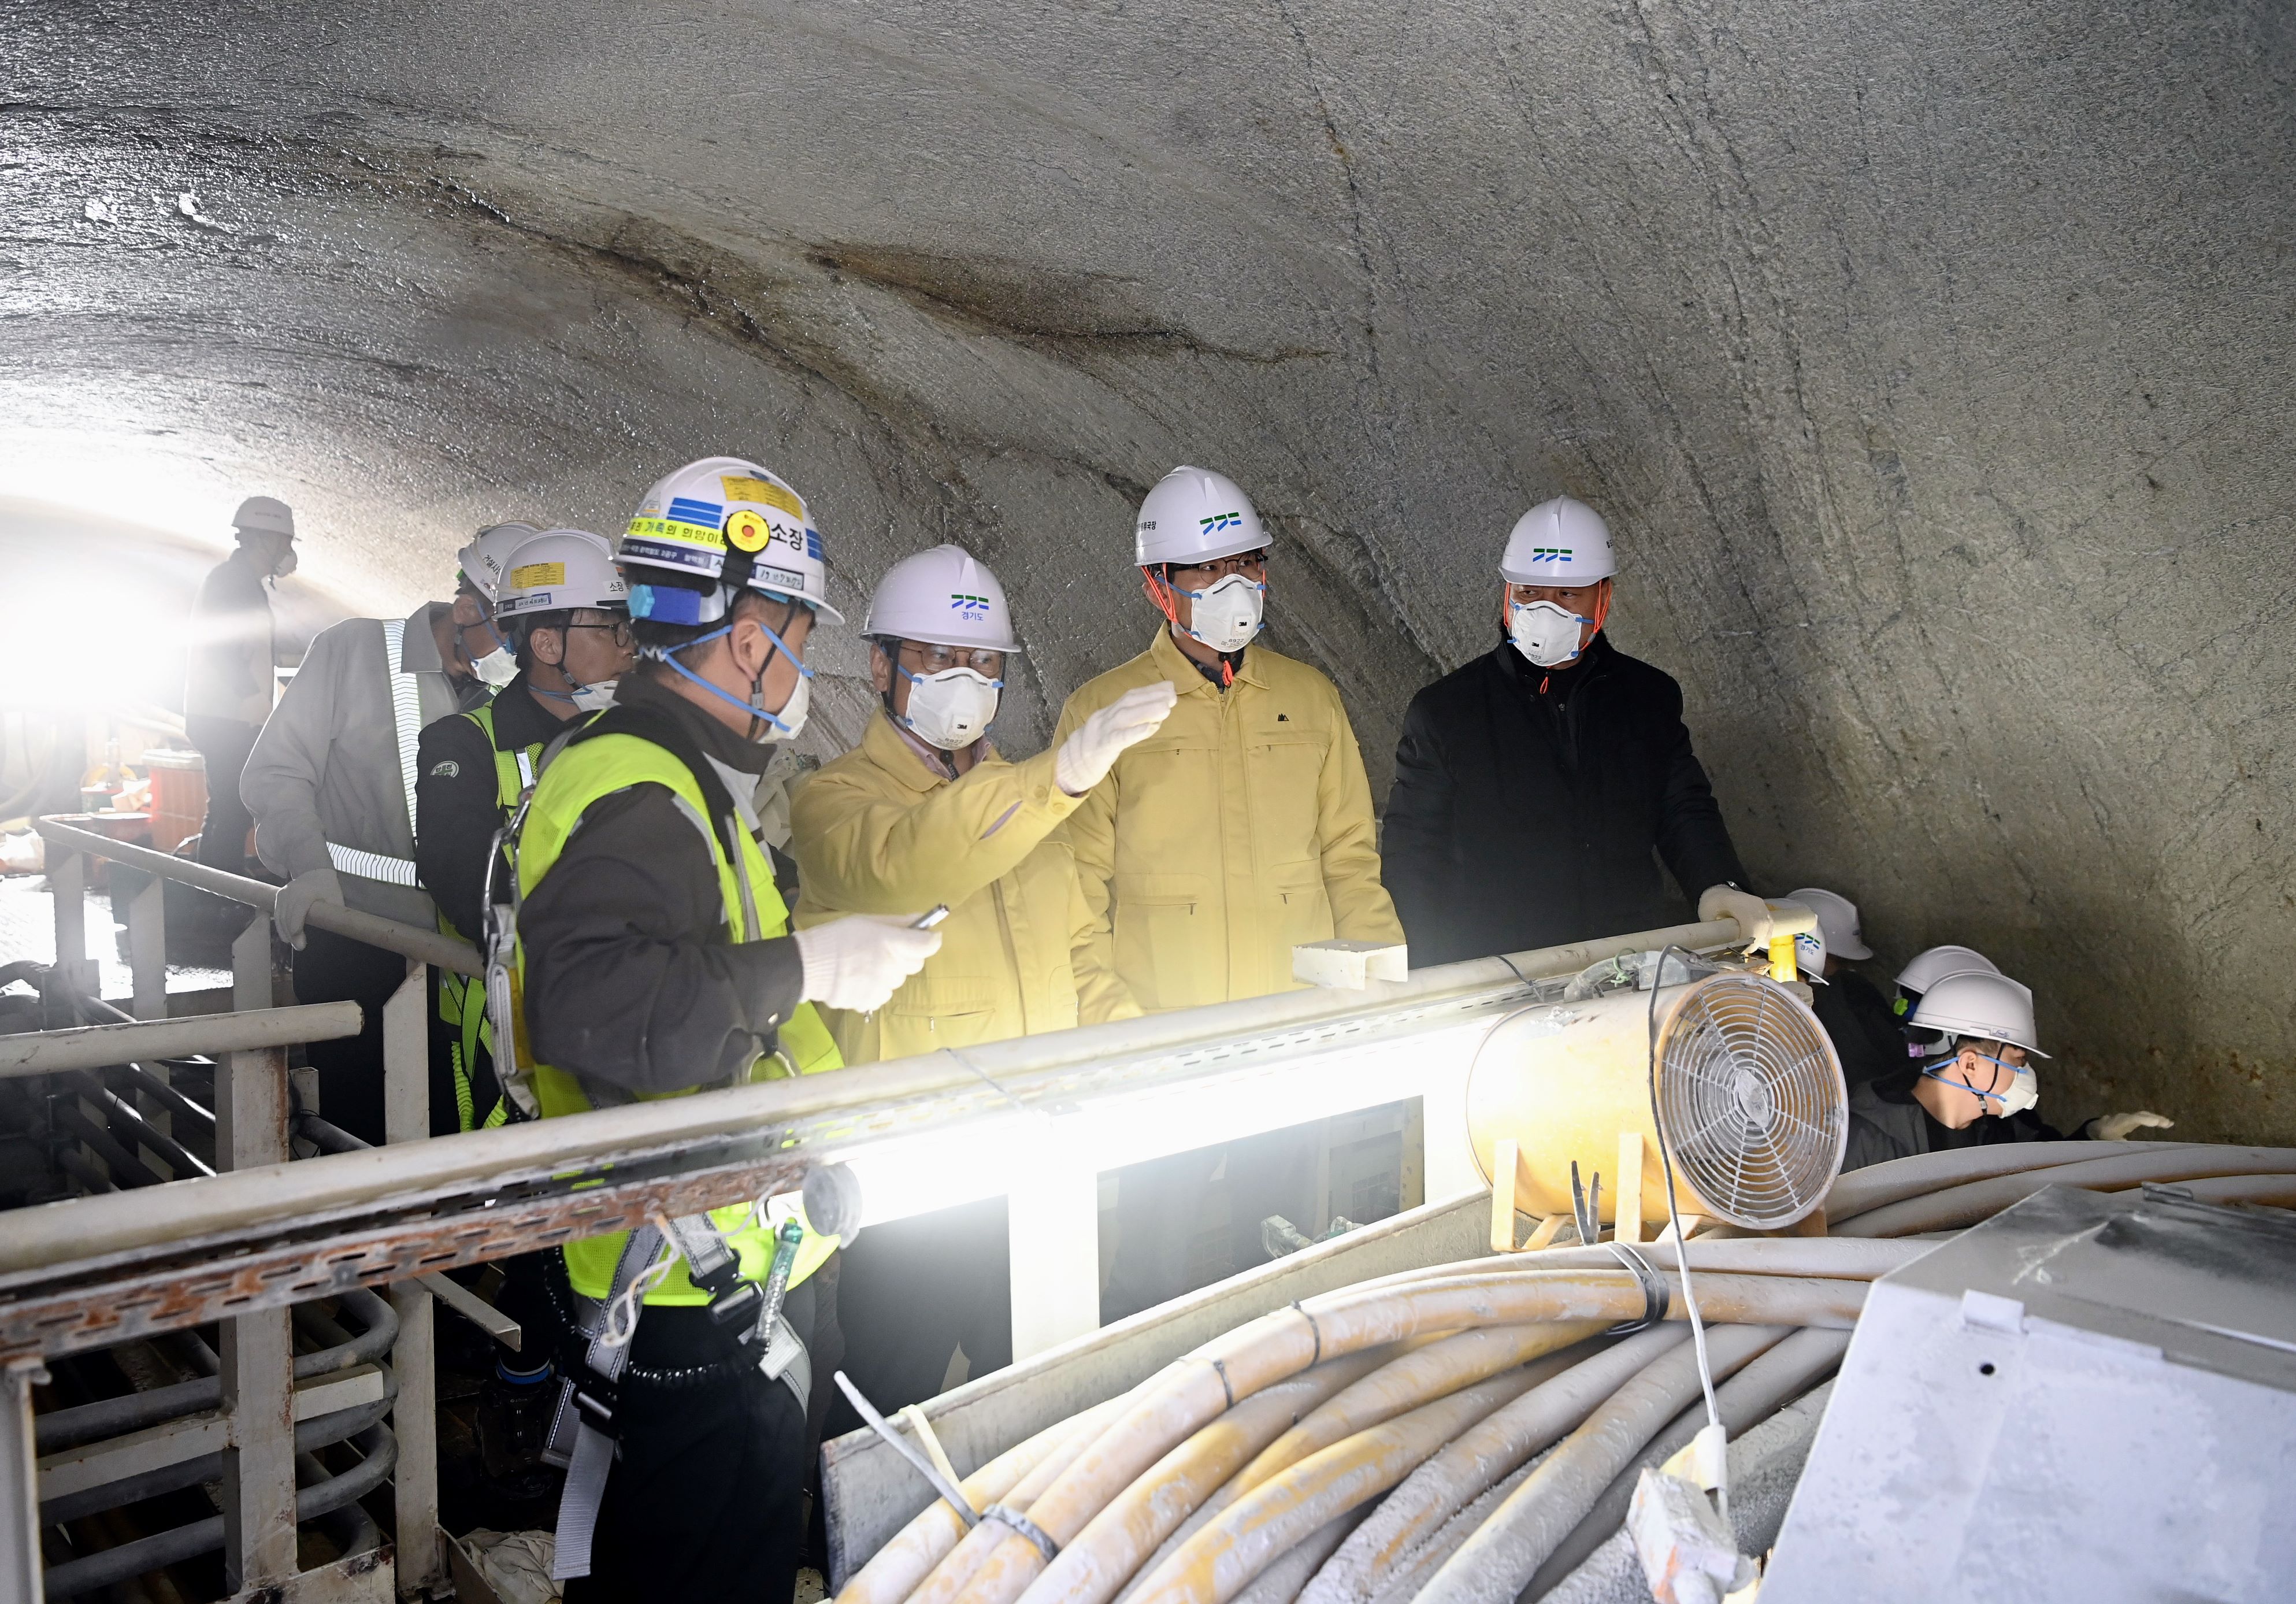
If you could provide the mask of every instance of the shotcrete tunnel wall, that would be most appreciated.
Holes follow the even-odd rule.
[[[2271,0],[2073,7],[1623,0],[1619,4],[0,4],[0,192],[6,215],[0,489],[210,526],[250,489],[287,496],[308,531],[306,572],[381,612],[434,593],[474,523],[518,515],[618,531],[638,489],[690,456],[751,450],[808,494],[849,604],[894,559],[942,539],[967,543],[1004,579],[1029,650],[1003,737],[1035,749],[1068,688],[1144,644],[1151,621],[1127,563],[1130,504],[1176,461],[1216,465],[1250,486],[1283,539],[1272,639],[1339,680],[1382,794],[1400,712],[1417,687],[1493,640],[1495,548],[1522,506],[1567,489],[1610,514],[1625,560],[1612,634],[1673,673],[1744,857],[1764,889],[1825,884],[1857,899],[1885,960],[1945,939],[1978,945],[2039,991],[2053,1117],[2149,1104],[2196,1136],[2296,1136],[2292,703],[2296,21]],[[849,635],[816,741],[849,740],[867,706]]]

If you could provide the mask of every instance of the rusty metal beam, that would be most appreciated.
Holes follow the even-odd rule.
[[[332,1222],[283,1241],[279,1227],[186,1242],[176,1251],[99,1271],[63,1270],[46,1281],[21,1285],[0,1304],[0,1353],[62,1354],[333,1295],[353,1287],[375,1287],[632,1227],[660,1214],[676,1216],[791,1189],[801,1183],[808,1160],[768,1145],[747,1156],[684,1172],[622,1165],[608,1175],[527,1184]]]

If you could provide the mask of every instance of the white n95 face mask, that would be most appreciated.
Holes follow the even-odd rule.
[[[1226,576],[1202,592],[1178,592],[1191,598],[1193,617],[1186,632],[1218,653],[1231,653],[1243,649],[1262,629],[1266,585],[1236,573]]]
[[[2008,1091],[1997,1095],[2001,1115],[2006,1117],[2036,1106],[2038,1099],[2037,1077],[2030,1068],[2021,1067],[2015,1069],[2013,1081]]]
[[[901,669],[910,686],[905,724],[922,739],[944,751],[956,751],[971,745],[982,736],[997,711],[1002,680],[991,681],[971,668],[956,667],[922,677]]]
[[[508,685],[516,678],[519,671],[514,654],[498,629],[490,618],[482,620],[483,626],[496,643],[494,649],[472,662],[472,670],[481,683],[497,689]]]
[[[761,707],[758,708],[764,728],[754,738],[756,744],[763,744],[782,743],[796,739],[803,729],[808,714],[812,678],[801,666],[801,673],[794,689],[783,708],[769,714]]]
[[[572,685],[570,696],[578,710],[583,712],[602,712],[615,705],[618,679]]]
[[[1550,601],[1543,600],[1529,604],[1510,603],[1509,636],[1516,647],[1532,664],[1550,669],[1570,662],[1580,653],[1580,625],[1593,622]]]

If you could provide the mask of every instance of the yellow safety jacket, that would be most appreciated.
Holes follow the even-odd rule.
[[[484,1046],[491,1061],[494,1049],[492,1028],[487,1016],[484,979],[440,970],[437,1005],[441,1021],[454,1034],[449,1043],[459,1131],[473,1130],[476,1114],[472,1073],[479,1047]],[[501,817],[506,823],[527,786],[534,783],[544,745],[540,743],[506,751],[498,744],[494,721],[494,703],[458,714],[480,728],[493,752]],[[505,1122],[512,1112],[509,1098],[500,1095],[478,1126],[491,1129]],[[458,932],[442,912],[436,920],[442,934],[480,945],[480,936]]]
[[[702,786],[685,763],[660,744],[623,733],[574,739],[548,763],[538,782],[517,846],[516,872],[521,896],[530,896],[558,860],[586,808],[603,797],[637,785],[659,783],[684,800],[718,869],[729,940],[737,942],[786,935],[787,914],[763,851],[746,832],[736,828],[739,860],[729,860],[717,830],[705,825],[711,812]],[[809,1003],[800,1003],[779,1032],[779,1052],[759,1057],[748,1072],[751,1082],[841,1068],[836,1044]],[[614,1232],[565,1244],[562,1250],[573,1290],[594,1300],[608,1296],[627,1233]],[[710,1219],[739,1259],[742,1277],[762,1281],[769,1271],[774,1246],[771,1227],[753,1221],[750,1204],[735,1204],[710,1211]],[[526,1070],[544,1118],[586,1111],[594,1106],[590,1092],[572,1073],[537,1064]],[[681,1260],[644,1299],[646,1304],[704,1305],[709,1296],[690,1280]],[[790,1278],[792,1287],[812,1273],[838,1244],[808,1230]],[[698,1086],[660,1094],[618,1093],[616,1100],[692,1095]],[[520,993],[524,994],[526,955],[522,940],[516,953]],[[744,917],[745,892],[758,917],[754,932]]]
[[[800,927],[849,915],[918,913],[947,904],[941,949],[873,1014],[823,1009],[847,1064],[866,1063],[1136,1016],[1138,1011],[1111,974],[1094,965],[1089,917],[1069,845],[1046,837],[1078,805],[1054,779],[1052,752],[1015,765],[987,748],[972,769],[954,780],[931,768],[881,707],[858,746],[824,766],[791,796],[791,841],[800,874]]]
[[[1160,627],[1148,651],[1083,686],[1067,700],[1053,740],[1055,749],[1091,714],[1135,687],[1168,679],[1179,693],[1175,709],[1154,736],[1128,750],[1063,826],[1093,917],[1097,961],[1113,971],[1144,1010],[1164,1010],[1293,990],[1292,947],[1332,937],[1399,943],[1405,935],[1382,880],[1370,793],[1359,749],[1335,686],[1317,670],[1254,645],[1226,693],[1210,683]]]

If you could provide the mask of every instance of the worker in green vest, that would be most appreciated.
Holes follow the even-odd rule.
[[[441,931],[475,944],[483,934],[483,901],[490,884],[497,901],[509,897],[508,867],[499,862],[497,837],[523,794],[535,782],[543,749],[578,713],[599,712],[611,704],[615,683],[634,660],[626,589],[609,540],[588,531],[563,529],[532,534],[506,555],[495,576],[495,619],[514,654],[518,675],[483,706],[430,724],[420,734],[417,776],[418,832],[414,856],[421,882],[437,904]],[[445,1061],[451,1106],[433,1096],[433,1131],[492,1127],[513,1114],[494,1074],[492,1036],[480,981],[442,971],[439,981],[437,1053]]]
[[[720,457],[689,465],[652,489],[626,532],[620,554],[638,659],[609,711],[586,719],[549,755],[517,829],[515,967],[523,1030],[512,1062],[544,1117],[840,1066],[836,1046],[813,1008],[876,1008],[940,946],[914,913],[846,917],[791,935],[752,802],[772,743],[793,738],[804,724],[811,675],[803,657],[817,618],[843,622],[827,603],[821,542],[796,491],[757,464]],[[805,1539],[802,1503],[814,1272],[836,1243],[812,1233],[795,1197],[746,1202],[564,1246],[565,1382],[553,1449],[568,1468],[554,1564],[569,1604],[603,1600],[738,1597],[789,1604]]]

